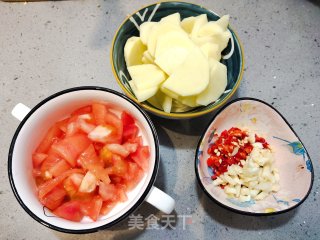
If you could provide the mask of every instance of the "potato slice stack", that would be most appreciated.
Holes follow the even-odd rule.
[[[134,36],[128,39],[124,48],[124,55],[128,71],[131,77],[129,83],[136,97],[139,102],[147,101],[156,107],[167,112],[183,112],[195,107],[208,104],[217,100],[225,90],[227,85],[227,70],[226,66],[219,62],[221,58],[221,51],[226,47],[231,36],[230,32],[227,28],[229,20],[229,16],[225,15],[217,21],[208,21],[206,13],[195,17],[189,17],[181,20],[179,13],[175,13],[161,19],[159,22],[145,22],[140,25],[140,37]]]

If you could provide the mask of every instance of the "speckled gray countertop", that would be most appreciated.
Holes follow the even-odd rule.
[[[235,214],[216,205],[200,190],[196,181],[194,170],[194,152],[200,134],[212,115],[206,117],[188,121],[166,121],[153,117],[160,138],[161,148],[161,162],[156,184],[176,199],[176,215],[191,215],[191,220],[183,227],[182,218],[177,218],[174,224],[175,229],[141,230],[136,229],[128,230],[128,219],[111,229],[88,235],[69,235],[53,231],[36,222],[20,207],[11,190],[7,175],[7,157],[10,141],[19,123],[10,114],[12,108],[17,102],[22,102],[31,107],[49,95],[66,88],[84,85],[97,85],[111,88],[120,91],[112,74],[109,59],[112,38],[118,26],[128,14],[153,1],[112,1],[85,0],[72,1],[21,3],[0,3],[0,134],[1,138],[0,153],[1,158],[0,199],[0,239],[44,239],[48,240],[59,239],[67,240],[80,239],[189,239],[320,239],[319,227],[320,213],[320,168],[319,164],[320,128],[320,2],[316,0],[220,1],[194,1],[221,14],[229,13],[232,17],[231,24],[237,31],[244,47],[245,57],[245,70],[243,80],[235,97],[249,96],[259,98],[270,103],[280,111],[291,124],[304,143],[313,161],[315,172],[314,186],[309,197],[299,208],[288,213],[272,217],[252,217]],[[135,213],[147,218],[151,213],[161,218],[161,213],[145,203]]]

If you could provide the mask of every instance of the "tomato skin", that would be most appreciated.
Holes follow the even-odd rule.
[[[98,103],[93,103],[92,106],[92,110],[93,116],[95,120],[96,125],[104,125],[106,123],[105,121],[107,110],[104,104]]]
[[[64,199],[67,194],[67,193],[63,187],[58,186],[53,189],[42,199],[41,198],[41,203],[46,207],[51,210],[53,210],[60,206]]]
[[[139,130],[139,128],[134,124],[128,124],[130,125],[125,125],[123,131],[123,141],[125,142],[131,139],[133,139],[137,137]]]
[[[67,126],[69,122],[70,118],[65,118],[65,119],[58,121],[56,124],[61,131],[65,133],[67,130]]]
[[[121,115],[121,119],[123,124],[123,126],[128,126],[126,125],[134,124],[135,122],[135,120],[133,116],[125,111],[123,111]]]
[[[75,116],[91,113],[92,111],[92,106],[90,105],[86,105],[88,106],[81,107],[77,109],[71,113],[71,116]]]
[[[64,203],[53,211],[54,214],[60,217],[71,221],[80,222],[82,219],[84,215],[82,211],[81,210],[81,204],[79,201],[75,200],[72,200]]]
[[[101,197],[98,195],[96,196],[95,196],[91,199],[86,200],[84,201],[80,201],[80,208],[83,215],[88,216],[94,221],[95,221],[98,219],[99,215],[102,205],[103,202]]]
[[[128,171],[126,175],[124,176],[125,182],[124,182],[128,191],[132,190],[141,180],[143,178],[144,174],[143,170],[134,162],[130,162],[129,160],[128,165]]]
[[[150,154],[149,147],[147,146],[139,146],[135,152],[129,155],[144,171],[147,171],[149,166],[149,160]]]
[[[63,132],[62,131],[59,127],[59,126],[55,124],[50,128],[41,142],[35,151],[37,153],[47,153],[53,143],[57,141],[61,136]]]
[[[137,145],[139,146],[143,146],[143,141],[142,136],[138,136],[138,137],[128,139],[127,143],[139,144]]]

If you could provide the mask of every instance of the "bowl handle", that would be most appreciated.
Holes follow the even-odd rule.
[[[163,212],[167,214],[169,214],[174,210],[175,204],[175,200],[167,194],[165,193],[161,190],[153,186],[150,191],[148,195],[145,200],[149,203]]]
[[[26,115],[30,112],[31,109],[25,105],[21,103],[18,103],[12,110],[11,112],[12,116],[13,116],[20,121],[22,121]]]

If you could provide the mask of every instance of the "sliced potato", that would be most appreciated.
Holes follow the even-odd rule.
[[[231,38],[231,34],[230,31],[226,31],[222,33],[214,36],[212,37],[213,39],[213,43],[215,43],[219,45],[219,51],[223,51],[227,46],[230,38]]]
[[[211,21],[202,26],[199,30],[198,35],[199,37],[212,36],[223,33],[225,30],[226,32],[229,22],[229,15],[224,15],[217,21]]]
[[[207,88],[197,96],[196,101],[197,104],[203,105],[207,105],[212,102],[216,101],[222,94],[225,90],[227,85],[227,69],[225,65],[217,61],[216,61],[214,65],[211,69],[210,72],[209,83]]]
[[[191,51],[184,62],[178,67],[176,69],[162,85],[162,88],[167,89],[178,95],[183,97],[187,96],[196,95],[203,91],[208,86],[209,80],[209,65],[208,61],[205,56],[200,49],[195,47]]]
[[[185,112],[193,108],[191,107],[190,107],[180,102],[179,100],[173,99],[172,101],[172,105],[171,112]]]
[[[135,37],[130,37],[127,41],[124,48],[124,55],[126,63],[128,67],[130,66],[142,64],[142,57],[144,52],[147,49],[145,45],[144,45],[139,37],[133,36]]]
[[[159,22],[151,28],[150,33],[147,40],[147,46],[148,50],[152,56],[155,56],[155,54],[157,42],[160,36],[162,36],[167,33],[173,31],[179,31],[183,32],[183,29],[175,24],[173,24],[169,22]]]
[[[172,104],[172,98],[166,95],[165,94],[162,102],[162,107],[164,111],[165,112],[169,113],[171,112]]]
[[[148,39],[151,31],[153,27],[153,26],[157,24],[156,22],[145,22],[140,25],[140,36],[141,40],[144,45],[147,45]]]
[[[201,27],[205,25],[207,23],[208,23],[207,15],[206,14],[202,14],[198,16],[197,16],[194,22],[194,24],[191,32],[191,36],[195,37],[198,36],[198,33]]]
[[[162,18],[160,21],[161,22],[167,22],[180,26],[181,18],[180,19],[180,15],[179,13],[175,13],[173,14],[172,14]]]
[[[165,111],[186,111],[194,107],[208,104],[209,99],[217,99],[222,88],[227,77],[222,78],[222,67],[215,62],[221,60],[221,51],[226,47],[231,36],[231,32],[227,29],[229,22],[229,15],[225,15],[218,20],[209,22],[206,14],[186,18],[181,21],[181,17],[179,13],[175,13],[162,18],[159,22],[145,22],[140,25],[140,37],[133,37],[128,40],[125,47],[125,58],[131,78],[130,84],[139,101],[147,101],[153,105]],[[217,88],[216,85],[220,86],[213,91],[211,87]],[[217,75],[212,78],[211,75]]]
[[[223,16],[218,20],[216,22],[224,31],[228,29],[227,28],[229,24],[230,17],[229,15],[225,15]]]
[[[143,54],[142,58],[142,62],[145,64],[154,64],[154,59],[148,51],[147,49]]]
[[[160,88],[161,92],[164,94],[169,96],[174,99],[178,99],[179,97],[179,95],[175,93],[170,90],[165,88],[161,85]]]
[[[137,89],[134,82],[132,81],[133,80],[129,81],[130,86],[134,93],[136,97],[139,102],[142,102],[150,98],[155,95],[159,88],[160,87],[156,86],[147,89],[141,90]]]
[[[157,39],[156,47],[155,52],[155,58],[159,57],[161,54],[169,49],[177,47],[184,48],[188,50],[192,49],[195,45],[184,31],[171,31],[164,34]]]
[[[192,41],[198,46],[200,47],[205,44],[208,43],[215,43],[214,41],[216,40],[211,36],[200,37],[198,36],[191,36]]]
[[[198,96],[189,96],[187,97],[181,97],[178,99],[181,103],[190,107],[196,107],[200,105],[198,103],[197,105],[196,98]]]
[[[149,88],[157,87],[166,79],[166,75],[165,74],[160,68],[153,64],[145,64],[141,65],[137,65],[128,67],[128,70],[133,82],[138,90],[145,90]]]
[[[209,22],[207,23],[199,29],[198,36],[200,37],[204,37],[213,36],[219,34],[221,34],[224,30],[216,23],[218,22]]]
[[[208,42],[207,42],[200,47],[201,51],[205,54],[208,59],[213,59],[219,61],[220,61],[221,57],[221,52],[219,50],[219,45],[214,43]]]
[[[181,22],[181,26],[185,32],[188,32],[186,33],[191,34],[196,18],[197,17],[192,16],[190,17],[188,17],[182,20]]]
[[[155,63],[167,74],[170,75],[183,63],[190,52],[188,49],[180,47],[174,47],[168,49],[155,59]]]
[[[162,109],[162,106],[160,101],[163,97],[162,98],[163,93],[159,90],[158,90],[155,95],[154,95],[151,97],[147,99],[147,103],[148,102],[155,107],[159,109]]]

